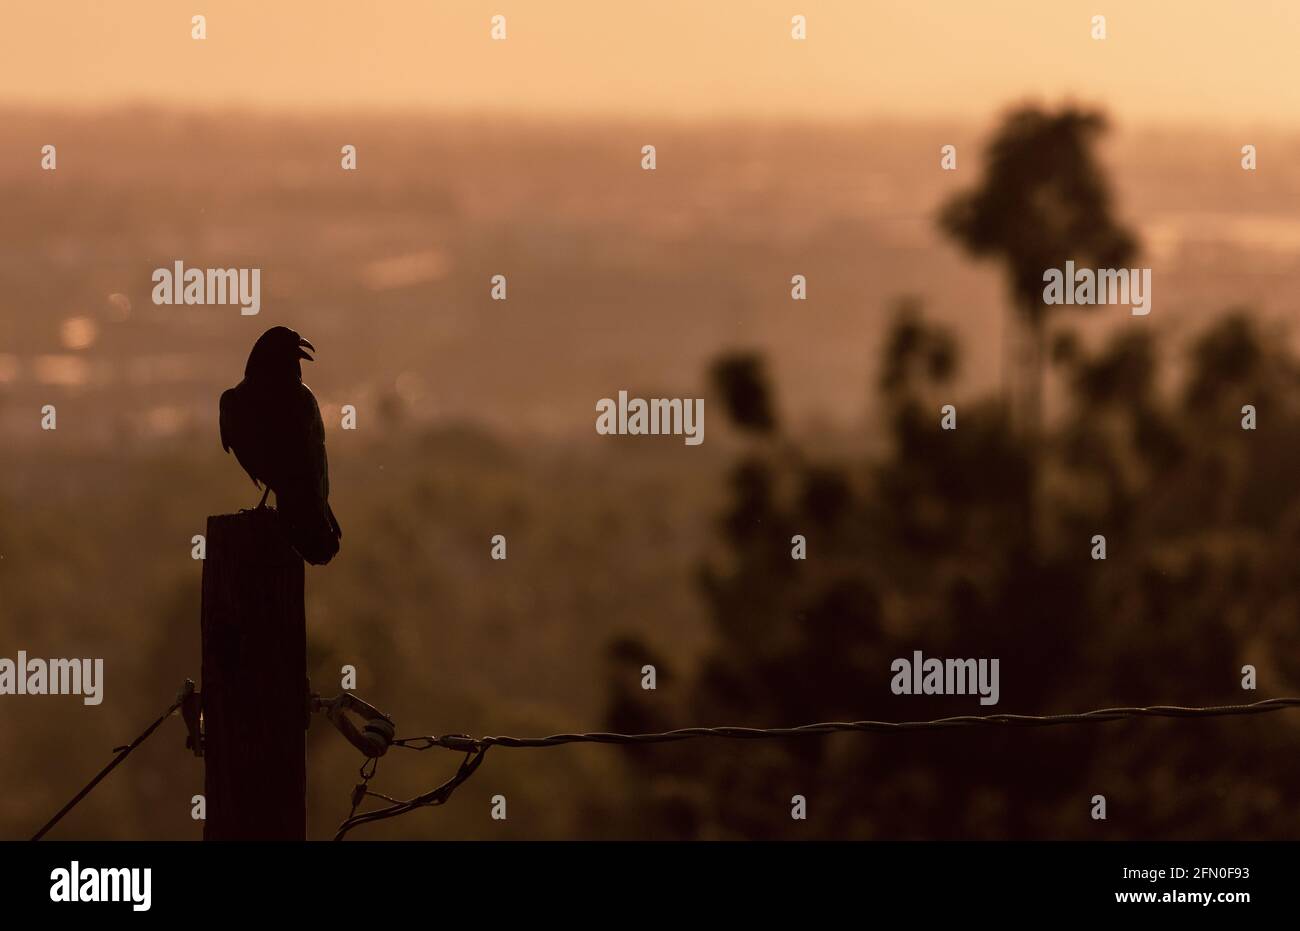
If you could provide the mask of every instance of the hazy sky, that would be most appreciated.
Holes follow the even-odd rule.
[[[379,105],[690,116],[743,115],[986,117],[1015,99],[1067,97],[1103,105],[1122,120],[1166,123],[1261,124],[1300,128],[1300,0],[646,0],[34,0],[1,0],[0,5],[0,100],[7,102],[95,104],[121,102],[231,103],[293,108]],[[507,16],[508,40],[489,39],[489,20],[495,12]],[[808,40],[790,39],[790,18],[797,12],[808,17]],[[1106,15],[1108,38],[1098,42],[1089,36],[1093,14]],[[208,39],[192,40],[190,17],[207,15]]]

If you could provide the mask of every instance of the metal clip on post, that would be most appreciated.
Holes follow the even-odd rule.
[[[349,742],[367,757],[373,759],[383,756],[392,744],[395,734],[395,726],[390,718],[368,703],[352,694],[345,692],[329,701],[313,695],[313,710],[323,710],[327,718]],[[349,711],[365,721],[359,730],[348,715]]]
[[[186,748],[192,751],[195,757],[204,757],[204,744],[201,721],[201,694],[195,688],[195,683],[190,679],[186,679],[177,697],[180,704],[180,710],[187,729]]]

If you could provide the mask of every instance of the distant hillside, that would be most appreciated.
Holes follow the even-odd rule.
[[[278,119],[223,110],[199,115],[142,110],[49,115],[20,110],[1,113],[0,194],[7,208],[0,224],[0,426],[18,445],[34,435],[33,405],[61,399],[80,424],[60,440],[81,444],[213,429],[216,391],[237,377],[254,336],[275,322],[307,332],[322,352],[308,379],[326,404],[386,402],[422,419],[468,418],[507,433],[565,435],[589,432],[593,402],[616,388],[679,393],[697,389],[705,361],[727,345],[766,349],[795,416],[859,417],[889,300],[903,291],[923,296],[932,316],[955,324],[970,354],[965,377],[979,387],[997,383],[1002,293],[996,270],[962,260],[933,230],[934,207],[978,171],[982,127],[761,125],[561,124],[405,116]],[[1234,303],[1253,302],[1266,314],[1289,315],[1300,287],[1300,222],[1287,212],[1300,190],[1300,139],[1256,140],[1266,172],[1238,168],[1240,140],[1211,134],[1143,135],[1119,128],[1107,152],[1125,213],[1141,232],[1155,273],[1153,325],[1166,328]],[[150,274],[178,259],[193,266],[262,268],[262,313],[242,319],[235,308],[152,306]],[[57,172],[38,171],[39,146],[54,139],[60,148]],[[958,171],[939,171],[938,149],[947,142],[959,146]],[[791,302],[788,281],[796,273],[809,276],[808,302]],[[340,170],[339,147],[357,145],[360,171]],[[493,274],[509,278],[507,303],[487,299]],[[658,146],[658,171],[639,169],[640,146]],[[1103,328],[1116,315],[1103,310],[1090,318]]]

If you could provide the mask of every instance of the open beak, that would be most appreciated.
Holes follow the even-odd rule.
[[[314,361],[314,357],[305,350],[309,350],[312,352],[316,351],[314,346],[306,339],[300,337],[298,345],[298,357],[310,361]]]

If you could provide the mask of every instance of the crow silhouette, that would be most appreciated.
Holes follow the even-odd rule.
[[[273,491],[288,541],[306,561],[316,566],[328,563],[338,551],[342,531],[328,503],[329,483],[323,424],[316,398],[302,380],[300,360],[315,361],[306,350],[316,351],[311,343],[289,328],[278,326],[267,330],[256,342],[249,355],[242,382],[220,395],[220,431],[223,449],[232,452],[258,488],[266,487],[257,508],[264,509],[269,492]]]

